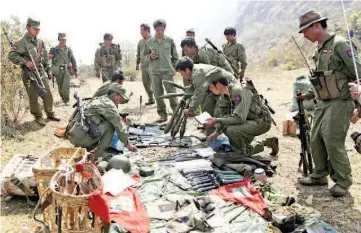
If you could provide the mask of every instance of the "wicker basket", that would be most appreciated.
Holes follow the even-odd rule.
[[[51,219],[49,227],[51,232],[76,233],[99,233],[103,232],[103,223],[99,217],[89,212],[88,207],[88,203],[90,195],[93,192],[101,185],[101,177],[97,168],[92,163],[83,163],[81,172],[73,171],[68,172],[60,171],[55,174],[51,180],[50,189],[52,193],[53,206],[52,210]]]
[[[66,148],[60,147],[52,150],[43,155],[35,164],[32,170],[34,174],[37,184],[38,194],[42,199],[40,204],[43,204],[47,196],[51,194],[50,188],[48,189],[51,179],[58,170],[58,166],[63,163],[73,164],[77,162],[84,162],[86,159],[87,151],[83,148]],[[43,215],[44,221],[48,223],[49,219],[50,212],[51,206],[47,206],[43,211]],[[43,194],[47,189],[47,194]]]

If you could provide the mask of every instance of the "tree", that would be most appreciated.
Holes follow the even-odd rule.
[[[124,68],[128,68],[132,66],[134,66],[135,68],[136,60],[136,54],[137,50],[136,49],[136,45],[128,41],[125,41],[120,44],[122,55],[122,63]]]

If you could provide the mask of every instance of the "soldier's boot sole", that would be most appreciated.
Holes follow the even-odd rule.
[[[327,185],[328,183],[327,177],[323,177],[318,179],[310,177],[301,177],[301,179],[300,177],[298,181],[301,185],[310,186],[318,186]]]
[[[348,192],[348,190],[337,184],[334,185],[334,186],[329,189],[329,191],[332,196],[338,198],[336,197],[341,197],[345,196]]]
[[[267,138],[265,142],[265,145],[269,148],[271,148],[271,152],[270,155],[275,156],[278,154],[279,150],[279,142],[277,137],[270,137],[272,138]]]

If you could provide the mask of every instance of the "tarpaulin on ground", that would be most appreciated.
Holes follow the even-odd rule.
[[[221,196],[224,200],[229,201],[236,202],[241,204],[256,212],[262,216],[267,217],[266,213],[264,209],[267,205],[262,196],[260,192],[257,190],[252,189],[251,182],[249,179],[246,179],[242,182],[236,183],[224,186],[222,186],[216,190],[212,191],[208,194]]]

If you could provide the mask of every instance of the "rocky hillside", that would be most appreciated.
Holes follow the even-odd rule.
[[[271,49],[276,47],[280,41],[290,39],[291,36],[298,36],[295,38],[302,41],[302,35],[298,34],[298,19],[300,15],[310,9],[314,9],[321,12],[321,13],[329,18],[328,24],[330,28],[333,28],[335,24],[339,24],[343,25],[345,21],[344,18],[341,3],[340,1],[313,1],[239,1],[237,9],[236,23],[237,35],[245,45],[247,50],[247,56],[251,59],[260,58]],[[347,14],[350,14],[357,11],[361,11],[361,5],[359,1],[346,1],[344,2]]]

